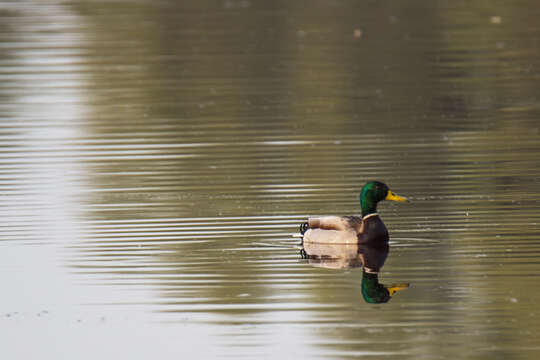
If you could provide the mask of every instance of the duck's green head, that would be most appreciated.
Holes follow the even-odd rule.
[[[400,201],[407,201],[407,199],[403,197],[397,195],[392,192],[387,185],[381,182],[377,181],[370,181],[365,184],[361,191],[360,196],[360,201],[362,212],[362,216],[365,216],[369,214],[376,213],[376,208],[379,201],[385,200]]]

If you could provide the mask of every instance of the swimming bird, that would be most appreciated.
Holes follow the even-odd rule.
[[[309,218],[307,222],[301,224],[300,229],[303,236],[303,243],[311,243],[350,244],[386,245],[389,239],[387,229],[377,212],[377,204],[383,200],[389,200],[402,202],[408,199],[397,195],[392,192],[386,184],[378,181],[370,181],[365,184],[362,189],[360,195],[360,203],[362,216],[326,216],[314,218]]]

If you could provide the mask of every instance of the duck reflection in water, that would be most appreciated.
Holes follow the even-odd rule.
[[[302,257],[308,259],[309,263],[314,266],[336,269],[345,269],[362,267],[362,278],[361,289],[364,300],[368,303],[385,303],[389,301],[396,292],[408,288],[409,284],[405,283],[386,286],[379,282],[378,275],[385,262],[389,252],[389,248],[388,244],[376,247],[372,246],[353,244],[333,244],[313,243],[305,242],[301,251]]]
[[[385,286],[378,281],[378,275],[388,255],[389,249],[389,238],[387,229],[377,212],[377,204],[384,200],[403,202],[408,200],[393,193],[386,184],[378,181],[370,181],[365,184],[360,193],[360,203],[362,216],[329,216],[310,218],[300,226],[303,248],[300,253],[314,265],[331,268],[346,268],[363,267],[362,280],[362,294],[367,303],[383,303],[388,302],[394,293],[408,287],[408,284]]]

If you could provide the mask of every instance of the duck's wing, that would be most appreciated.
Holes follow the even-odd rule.
[[[303,239],[303,243],[310,243],[333,244],[358,244],[358,239],[356,231],[350,229],[348,230],[327,230],[318,228],[316,229],[310,229],[304,234]]]
[[[346,216],[342,217],[348,222],[350,228],[355,229],[359,233],[361,233],[363,228],[363,221],[362,217],[356,216]]]
[[[312,229],[337,230],[342,231],[356,229],[351,222],[350,218],[354,218],[351,217],[327,216],[317,217],[309,218],[308,221],[309,227]],[[361,218],[360,221],[361,224]]]

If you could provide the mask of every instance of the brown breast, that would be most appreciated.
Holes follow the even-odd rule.
[[[386,227],[382,221],[379,216],[371,216],[364,220],[363,221],[361,230],[358,235],[358,240],[359,244],[378,245],[383,245],[388,243],[389,239],[388,232]]]

